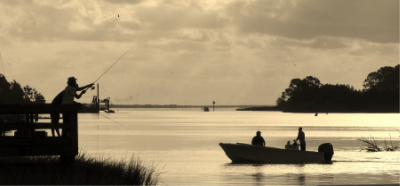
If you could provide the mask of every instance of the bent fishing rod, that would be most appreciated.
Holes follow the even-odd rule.
[[[96,79],[93,83],[93,84],[97,82],[100,78],[110,70],[116,63],[130,51],[133,47],[130,48],[130,49],[126,51],[123,55],[114,62],[104,73],[100,75],[100,77]],[[122,124],[111,119],[104,115],[99,113],[99,114],[108,119],[130,130],[131,130],[131,129]],[[92,87],[88,87],[83,90],[84,91],[86,92],[87,89],[90,88],[94,89],[95,88],[93,85]]]
[[[130,49],[126,51],[123,55],[114,62],[104,73],[100,75],[100,77],[96,79],[93,83],[93,84],[97,82],[100,78],[110,70],[116,63],[130,51],[133,47],[130,48]],[[85,91],[89,88],[95,89],[93,88],[95,87],[88,87],[82,91]]]

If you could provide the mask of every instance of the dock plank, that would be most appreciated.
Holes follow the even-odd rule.
[[[58,128],[63,129],[63,128],[67,129],[72,127],[68,124],[60,124],[42,123],[32,123],[34,124],[26,123],[1,123],[0,126],[0,130],[18,130],[37,129],[45,129]]]

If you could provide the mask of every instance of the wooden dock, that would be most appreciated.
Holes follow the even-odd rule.
[[[4,136],[0,136],[0,156],[31,156],[54,155],[60,155],[61,162],[73,163],[75,157],[78,153],[78,114],[79,106],[75,105],[61,105],[39,104],[31,104],[27,105],[0,105],[0,115],[15,115],[22,119],[13,122],[9,121],[0,121],[0,131],[12,131],[11,135]],[[62,118],[59,124],[52,124],[48,118],[44,123],[39,122],[38,114],[49,114],[51,113],[69,113],[70,117],[70,123],[62,123]],[[62,137],[52,137],[51,133],[47,136],[45,131],[36,131],[40,129],[50,130],[53,128],[58,128],[63,130],[63,134]]]

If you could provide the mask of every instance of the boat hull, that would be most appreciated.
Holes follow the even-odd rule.
[[[226,155],[235,163],[244,163],[255,162],[273,164],[287,164],[310,163],[324,163],[324,152],[302,151],[296,150],[275,148],[271,147],[255,146],[256,145],[243,144],[237,143],[239,144],[220,143],[221,148],[225,151]]]

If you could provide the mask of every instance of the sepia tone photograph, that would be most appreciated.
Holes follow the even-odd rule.
[[[399,36],[399,0],[0,0],[0,185],[400,185]]]

